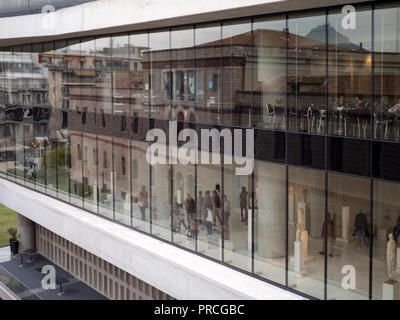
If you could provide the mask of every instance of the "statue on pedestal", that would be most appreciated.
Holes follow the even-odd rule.
[[[298,208],[298,222],[296,228],[297,226],[296,235],[296,241],[301,241],[302,234],[304,230],[305,226],[305,218],[304,211],[302,208]]]
[[[387,244],[387,264],[388,270],[389,280],[393,281],[395,280],[396,268],[397,264],[396,257],[397,251],[396,242],[392,233],[390,233],[389,236],[389,240]]]
[[[301,241],[301,224],[302,223],[298,222],[296,232],[296,241],[299,241],[297,242]]]

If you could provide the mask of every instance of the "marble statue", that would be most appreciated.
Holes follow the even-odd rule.
[[[302,208],[298,208],[298,222],[296,226],[296,241],[301,241],[302,234],[304,230],[305,226],[305,220],[304,211]]]
[[[302,223],[298,222],[296,232],[296,241],[301,241],[301,224]]]
[[[396,272],[397,260],[396,262],[397,258],[396,256],[397,252],[396,242],[392,233],[390,233],[389,236],[389,240],[387,244],[387,263],[389,279],[394,280]]]
[[[298,208],[298,225],[300,224],[301,231],[302,233],[305,229],[305,216],[304,209],[302,208]]]

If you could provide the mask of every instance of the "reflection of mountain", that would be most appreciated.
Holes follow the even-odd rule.
[[[353,43],[345,36],[338,32],[337,32],[335,28],[329,24],[327,26],[328,36],[328,40],[329,44],[335,45],[346,48],[351,50],[355,49],[353,50],[359,49],[359,46]],[[321,25],[314,28],[307,34],[306,38],[310,38],[315,40],[324,41],[325,41],[325,25]]]

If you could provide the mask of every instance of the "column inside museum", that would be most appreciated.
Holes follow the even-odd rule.
[[[258,200],[258,238],[254,241],[259,243],[258,250],[259,256],[265,258],[273,258],[275,259],[284,257],[285,253],[285,220],[286,214],[285,201],[282,201],[286,194],[285,185],[279,176],[280,171],[278,170],[274,171],[270,170],[268,179],[265,177],[259,181]]]

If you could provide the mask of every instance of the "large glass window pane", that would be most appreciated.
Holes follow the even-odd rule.
[[[152,234],[163,239],[171,241],[172,236],[171,213],[172,215],[171,204],[171,188],[172,170],[170,165],[164,164],[156,164],[151,166],[151,177],[150,181],[151,185],[151,211],[145,219],[151,219],[152,223]],[[167,156],[168,158],[168,151]]]
[[[151,116],[155,118],[167,119],[170,118],[170,113],[173,85],[173,78],[170,67],[170,33],[167,29],[162,31],[152,32],[149,33],[150,70],[149,68],[150,74],[145,79],[149,81],[150,93],[150,102],[151,106],[150,111]]]
[[[148,33],[134,33],[129,36],[129,46],[130,50],[129,63],[129,78],[131,113],[133,115],[148,116],[149,112],[149,93],[150,91],[148,78],[150,69],[148,45]]]
[[[221,89],[220,85],[221,71],[221,57],[221,23],[214,24],[206,24],[196,25],[195,32],[196,56],[196,74],[195,78],[196,102],[196,121],[206,123],[221,123]]]
[[[24,59],[22,87],[19,93],[19,102],[22,108],[24,116],[23,123],[23,135],[24,141],[23,145],[24,151],[24,171],[25,185],[32,188],[34,187],[35,167],[34,149],[32,144],[34,137],[33,115],[35,111],[40,111],[43,113],[47,113],[47,116],[43,115],[42,119],[42,127],[48,125],[50,108],[46,105],[46,101],[34,101],[34,106],[38,106],[37,103],[42,102],[39,109],[33,108],[32,101],[29,101],[26,97],[28,92],[32,92],[36,99],[45,98],[47,95],[47,80],[44,73],[43,76],[43,80],[34,79],[34,72],[39,72],[39,67],[37,58],[39,53],[34,53],[33,50],[41,52],[42,44],[34,46],[34,50],[31,45],[23,46],[21,55],[25,58]],[[46,134],[48,136],[47,131]]]
[[[99,156],[98,177],[97,185],[99,189],[98,204],[98,210],[99,214],[103,215],[109,218],[114,218],[113,209],[113,198],[115,187],[115,181],[114,177],[115,171],[113,167],[113,159],[114,155],[113,151],[113,143],[112,130],[109,126],[110,135],[97,135],[97,145]],[[116,157],[119,155],[115,155]]]
[[[97,156],[98,143],[95,135],[88,132],[89,130],[87,129],[90,124],[93,113],[86,114],[87,119],[86,124],[82,124],[82,154],[83,170],[82,175],[84,203],[84,208],[97,213],[97,204],[98,200],[97,187],[98,187],[97,180],[98,173]]]
[[[11,80],[12,82],[12,91],[10,92],[12,107],[12,117],[14,121],[15,135],[15,160],[14,167],[11,174],[14,174],[16,181],[23,184],[24,182],[24,144],[23,121],[23,110],[19,104],[19,95],[20,89],[23,84],[23,54],[21,53],[22,47],[18,46],[13,48],[12,57],[12,72],[13,76]]]
[[[199,221],[200,216],[198,212],[196,204],[199,203],[195,201],[201,201],[198,195],[196,197],[195,184],[195,165],[183,165],[179,163],[172,166],[173,174],[173,198],[172,227],[174,231],[173,238],[173,242],[190,249],[195,250],[196,246],[196,240],[198,236],[198,231],[200,226]]]
[[[306,15],[290,15],[288,22],[289,33],[288,38],[288,97],[289,129],[293,131],[320,133],[324,133],[324,127],[326,116],[325,96],[326,86],[326,74],[325,70],[326,58],[326,38],[325,34],[326,30],[325,15],[321,13],[315,13]]]
[[[255,126],[263,128],[282,129],[286,129],[286,110],[287,60],[287,39],[286,20],[282,17],[255,19],[253,26],[253,37],[254,53],[256,60],[254,70],[254,81],[253,85],[254,95],[253,99],[254,103],[253,116]]]
[[[255,165],[254,182],[255,189],[254,198],[254,219],[252,219],[252,204],[251,197],[247,200],[246,191],[252,189],[243,190],[243,185],[240,194],[240,207],[248,210],[249,223],[248,226],[249,230],[247,234],[248,236],[252,227],[252,220],[254,225],[254,273],[258,275],[281,284],[285,284],[286,256],[286,209],[287,205],[286,194],[286,167],[282,165],[278,165],[260,161],[256,161]]]
[[[210,164],[205,164],[203,162],[197,166],[197,186],[198,200],[200,203],[200,192],[202,192],[202,197],[204,198],[203,213],[203,221],[205,221],[199,229],[197,248],[198,252],[218,260],[222,260],[222,241],[221,224],[217,217],[221,209],[222,183],[222,166],[218,164],[212,164],[212,152],[201,150],[198,157],[202,157],[208,155]]]
[[[372,108],[371,93],[371,69],[372,61],[371,20],[371,9],[362,7],[364,8],[356,8],[356,21],[357,25],[355,29],[342,27],[343,16],[341,9],[329,11],[328,20],[328,64],[329,126],[328,133],[342,135],[369,138],[371,131],[371,112]]]
[[[399,244],[400,240],[399,236],[400,230],[400,207],[396,197],[400,191],[400,184],[380,181],[374,181],[374,188],[373,223],[374,221],[373,232],[374,236],[373,241],[373,252],[372,299],[382,299],[393,300],[390,295],[395,287],[395,283],[389,279],[398,280],[396,273],[399,267],[399,257],[400,253]],[[392,273],[388,274],[389,266]],[[388,236],[393,235],[393,240]]]
[[[131,67],[130,62],[130,56],[129,35],[112,36],[112,58],[111,62],[112,74],[112,91],[113,113],[118,114],[129,114],[130,110],[130,71]]]
[[[329,215],[327,227],[328,258],[327,293],[327,299],[368,299],[369,295],[369,263],[370,225],[370,180],[349,176],[334,174],[328,174],[328,211]]]
[[[223,67],[220,81],[222,88],[222,119],[224,124],[231,125],[251,126],[252,102],[252,74],[254,66],[251,58],[252,50],[251,24],[250,20],[243,20],[223,23],[222,30],[222,61]]]
[[[172,89],[172,98],[173,100],[172,109],[166,112],[172,113],[167,117],[170,118],[188,121],[195,121],[196,117],[194,105],[195,95],[195,65],[194,34],[193,26],[186,28],[175,28],[171,30],[171,57]]]
[[[289,248],[289,264],[288,285],[293,288],[320,299],[324,298],[324,243],[322,230],[324,230],[325,210],[325,174],[321,171],[293,167],[289,167],[288,224],[289,232],[288,236]]]
[[[399,35],[400,27],[400,8],[398,5],[394,6],[385,5],[376,7],[375,11],[374,28],[374,92],[375,100],[373,113],[374,119],[374,139],[394,140],[398,142],[400,133],[399,129],[400,109],[400,88],[398,84],[398,75],[400,59]]]
[[[94,63],[96,74],[96,85],[97,97],[99,100],[98,107],[106,113],[112,113],[112,74],[113,66],[111,37],[105,36],[107,37],[96,37],[95,42],[95,59]]]
[[[119,137],[114,139],[114,157],[115,185],[114,192],[115,214],[115,219],[118,221],[127,225],[131,225],[131,197],[130,199],[131,189],[130,191],[131,186],[130,179],[131,169],[130,162],[131,164],[129,144],[129,139]]]
[[[7,82],[6,75],[6,62],[4,58],[4,52],[0,51],[0,72],[1,76],[0,83],[0,170],[1,174],[7,174],[8,146],[11,138],[6,119],[6,101],[7,95],[6,86]]]
[[[83,113],[87,113],[88,98],[86,96],[85,88],[82,87],[80,70],[82,65],[80,59],[81,51],[88,53],[85,44],[76,41],[67,41],[67,46],[65,50],[62,47],[57,50],[59,54],[55,60],[55,65],[60,67],[62,71],[62,86],[61,91],[64,97],[63,102],[64,106],[68,109],[68,124],[70,132],[70,202],[76,205],[83,206],[82,202],[84,193],[83,180],[83,157],[84,149],[82,132],[83,128],[82,123]],[[85,62],[89,60],[89,58],[85,58]],[[85,96],[85,99],[81,99],[81,96]]]
[[[218,221],[221,226],[222,237],[224,241],[224,262],[235,266],[241,269],[251,272],[251,257],[252,253],[251,226],[251,212],[252,177],[251,173],[248,175],[236,175],[237,166],[233,164],[224,164],[223,173],[223,194],[221,197],[221,212],[217,217]]]
[[[132,139],[130,148],[131,152],[131,186],[132,208],[132,226],[146,232],[150,233],[150,207],[149,205],[150,197],[149,193],[150,189],[149,181],[150,171],[150,166],[146,159],[146,153],[148,146],[148,144],[144,142],[136,141],[136,139]]]
[[[67,45],[66,41],[56,41],[55,44],[51,43],[43,43],[43,54],[38,58],[48,69],[48,103],[52,106],[51,119],[51,128],[55,130],[51,133],[55,139],[56,149],[58,197],[65,201],[69,201],[70,185],[70,178],[69,174],[71,153],[70,134],[68,123],[69,117],[69,99],[67,75],[67,70],[64,62],[66,55]],[[75,39],[75,46],[79,47],[79,41]],[[73,42],[68,43],[72,46]],[[53,52],[53,45],[55,46]]]

